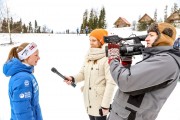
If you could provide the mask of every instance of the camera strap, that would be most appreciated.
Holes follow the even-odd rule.
[[[174,54],[166,53],[168,54],[172,57],[173,57],[177,64],[178,64],[179,68],[180,71],[180,66],[177,60],[175,59]],[[180,79],[180,74],[179,76],[179,81]]]

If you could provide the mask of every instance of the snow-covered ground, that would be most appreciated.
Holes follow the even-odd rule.
[[[84,84],[79,84],[74,88],[65,84],[62,78],[55,74],[51,72],[51,68],[54,67],[60,72],[65,75],[73,75],[77,73],[80,69],[85,57],[89,47],[89,40],[88,36],[84,35],[77,36],[76,34],[69,35],[65,34],[12,34],[12,40],[17,43],[13,45],[0,46],[0,68],[1,66],[0,73],[0,120],[10,120],[10,108],[8,94],[8,86],[9,78],[5,77],[2,71],[2,67],[7,58],[9,52],[12,47],[20,44],[23,42],[33,42],[37,43],[40,53],[40,60],[35,68],[35,75],[38,81],[40,90],[40,103],[44,120],[61,120],[59,119],[70,120],[74,119],[77,120],[88,120],[88,117],[85,111],[84,106],[82,94],[80,91],[80,87]],[[157,120],[180,120],[180,115],[178,114],[180,110],[180,83],[178,83],[177,86],[167,101],[159,114]],[[9,38],[8,34],[0,34],[0,44],[9,42]],[[131,31],[122,37],[128,37],[133,32]],[[138,61],[141,57],[137,57],[134,61]],[[180,30],[178,30],[178,34],[180,34]]]

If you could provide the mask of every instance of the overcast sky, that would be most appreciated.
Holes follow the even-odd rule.
[[[31,21],[33,24],[35,19],[36,20],[40,26],[45,25],[46,25],[50,28],[55,30],[53,31],[62,31],[68,29],[73,30],[75,31],[77,27],[80,27],[82,20],[83,13],[84,13],[86,9],[90,12],[91,8],[93,8],[99,12],[101,10],[102,6],[104,6],[106,11],[106,19],[108,26],[108,27],[112,27],[114,22],[119,18],[117,17],[123,17],[127,19],[131,24],[133,20],[138,21],[139,17],[139,16],[143,16],[146,12],[150,17],[154,18],[154,13],[156,8],[157,9],[158,19],[163,19],[164,11],[166,5],[168,5],[168,16],[174,3],[177,3],[179,8],[180,6],[180,0],[122,0],[68,0],[3,0],[7,2],[7,5],[11,13],[17,18],[22,18],[23,21],[27,24]]]

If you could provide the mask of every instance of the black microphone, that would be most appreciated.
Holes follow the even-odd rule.
[[[55,73],[65,80],[67,78],[65,76],[60,73],[57,69],[53,67],[52,69],[51,67],[51,71]],[[74,87],[76,87],[76,85],[73,81],[71,85]]]

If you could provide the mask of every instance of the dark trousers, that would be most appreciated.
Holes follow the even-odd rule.
[[[101,116],[103,117],[100,116],[96,117],[98,116],[93,116],[89,115],[90,120],[106,120],[107,116]]]

